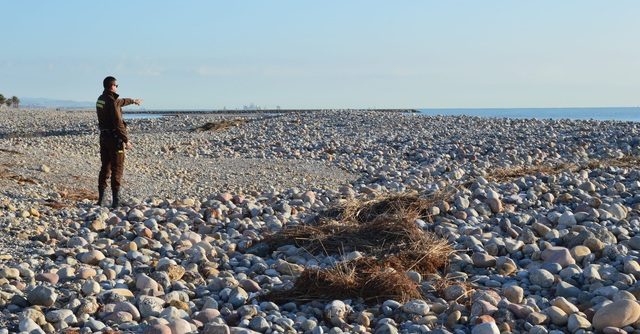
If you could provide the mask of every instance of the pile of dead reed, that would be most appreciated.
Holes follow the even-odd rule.
[[[406,272],[414,271],[424,275],[443,269],[447,262],[452,249],[447,242],[424,230],[415,224],[416,219],[431,221],[428,209],[434,205],[435,199],[420,198],[416,193],[379,196],[371,200],[360,199],[352,200],[321,213],[316,219],[314,224],[285,229],[269,237],[264,241],[273,249],[283,245],[293,244],[315,255],[343,255],[353,251],[358,251],[365,255],[350,261],[343,261],[328,269],[306,269],[296,280],[292,289],[285,291],[273,291],[265,295],[265,299],[276,301],[300,301],[342,299],[349,298],[362,300],[366,302],[378,302],[389,299],[405,302],[420,297],[419,283],[410,279]]]

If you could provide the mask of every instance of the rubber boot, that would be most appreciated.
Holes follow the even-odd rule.
[[[112,190],[112,195],[113,199],[112,208],[115,209],[119,207],[119,191],[117,188],[116,190]]]
[[[97,206],[101,206],[103,205],[104,195],[105,189],[103,189],[99,188],[99,196],[98,200],[96,204]]]

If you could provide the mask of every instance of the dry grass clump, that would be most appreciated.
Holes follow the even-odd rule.
[[[409,278],[403,268],[396,269],[392,263],[387,263],[372,257],[365,257],[346,262],[341,262],[331,269],[307,269],[297,278],[294,286],[291,290],[283,291],[272,291],[267,298],[274,302],[325,300],[352,298],[358,298],[367,303],[377,303],[390,299],[401,301],[407,301],[421,297],[418,288],[418,284]]]
[[[407,271],[415,271],[424,275],[441,269],[447,264],[449,256],[453,251],[447,242],[419,228],[413,221],[419,217],[429,222],[428,208],[433,206],[432,200],[421,198],[416,194],[385,195],[371,200],[354,200],[328,210],[320,215],[313,226],[301,226],[283,230],[267,238],[265,242],[273,248],[289,244],[294,244],[313,254],[339,255],[358,250],[366,255],[351,261],[340,262],[335,267],[326,269],[306,269],[297,279],[292,289],[287,291],[274,291],[264,297],[273,301],[298,301],[356,298],[369,302],[391,299],[405,302],[421,296],[417,284],[407,276]]]
[[[371,200],[354,200],[346,202],[342,208],[341,221],[354,222],[360,224],[364,224],[371,222],[388,219],[399,219],[412,222],[418,218],[425,218],[429,219],[427,212],[432,203],[426,199],[421,198],[415,193],[380,196]]]
[[[616,159],[600,159],[591,161],[585,165],[586,167],[591,169],[598,168],[603,168],[611,166],[631,168],[635,168],[640,167],[640,157],[636,156],[626,156]]]
[[[543,174],[548,175],[555,174],[568,169],[575,170],[576,166],[566,163],[561,163],[563,164],[549,165],[521,166],[510,168],[497,168],[492,171],[491,179],[496,182],[501,183],[511,181],[519,178],[525,176],[539,174]]]
[[[59,192],[61,197],[68,200],[74,201],[78,201],[86,199],[93,200],[98,200],[97,192],[85,189],[71,188],[64,188]]]
[[[209,122],[201,126],[194,129],[195,132],[208,131],[218,131],[227,128],[235,126],[243,125],[248,123],[248,121],[244,119],[237,119],[235,120],[225,120],[218,122]]]
[[[315,225],[307,225],[283,230],[266,238],[265,242],[273,248],[289,244],[293,244],[306,250],[312,254],[322,253],[332,255],[342,254],[353,251],[360,251],[377,257],[391,253],[397,253],[403,250],[417,250],[421,244],[432,242],[431,237],[414,224],[415,219],[421,218],[427,221],[432,221],[427,209],[434,205],[430,201],[413,194],[405,194],[380,196],[372,200],[355,199],[321,213],[316,219]]]
[[[612,166],[631,168],[636,168],[640,167],[640,157],[636,156],[623,156],[625,157],[614,159],[593,159],[581,165],[577,165],[565,163],[550,165],[521,166],[510,168],[498,168],[492,171],[491,179],[494,181],[499,183],[511,181],[524,176],[540,174],[548,175],[557,174],[565,170],[570,170],[574,172],[585,169],[589,169],[604,168]]]
[[[83,200],[88,199],[94,201],[98,199],[96,192],[85,189],[71,188],[62,188],[59,192],[61,198],[69,201],[72,203],[66,203],[58,201],[51,200],[43,204],[54,209],[58,209],[75,206],[74,202]]]
[[[10,171],[5,168],[1,169],[0,170],[0,179],[7,179],[15,181],[19,183],[25,184],[26,183],[30,184],[34,184],[37,182],[31,178],[27,178],[20,175],[14,173]]]

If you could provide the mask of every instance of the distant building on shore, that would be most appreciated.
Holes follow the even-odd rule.
[[[243,106],[243,110],[262,110],[262,107],[253,103],[251,103],[251,104],[247,106],[248,105]]]
[[[282,108],[279,106],[275,106],[275,108],[267,107],[265,107],[251,103],[251,104],[247,106],[248,105],[243,106],[243,110],[248,110],[252,111],[259,110],[271,110],[276,109],[274,110],[279,110]]]

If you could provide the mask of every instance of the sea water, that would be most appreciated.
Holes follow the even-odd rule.
[[[588,120],[602,120],[629,121],[640,122],[640,107],[595,107],[593,108],[446,108],[425,108],[417,109],[420,115],[460,115],[503,118],[524,118],[547,119],[565,119]],[[160,118],[169,116],[173,116],[177,113],[200,112],[191,110],[185,111],[179,111],[160,113],[124,113],[122,117],[126,119],[145,118]]]
[[[434,109],[430,108],[418,109],[419,114],[428,115],[460,115],[503,118],[524,118],[547,119],[565,119],[588,120],[605,120],[628,121],[640,122],[640,107],[601,107],[597,108],[476,108],[442,109]]]
[[[143,113],[123,113],[122,115],[123,119],[140,119],[157,118],[161,118],[169,116],[170,115],[163,114]]]

